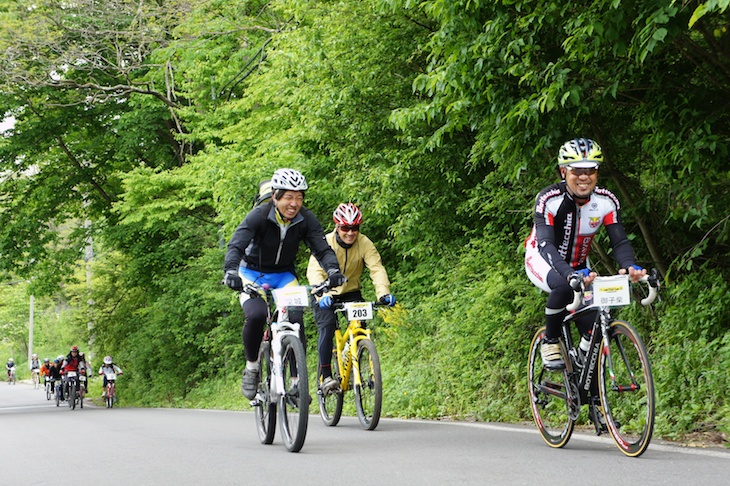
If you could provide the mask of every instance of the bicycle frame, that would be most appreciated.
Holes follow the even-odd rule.
[[[335,336],[338,364],[340,368],[342,378],[340,386],[343,392],[349,390],[356,385],[362,385],[357,356],[357,343],[363,339],[370,339],[371,330],[363,329],[360,321],[350,321],[344,334],[336,329]],[[343,355],[345,346],[349,341],[349,347],[345,358]],[[350,383],[350,377],[354,375],[355,383]]]
[[[359,340],[368,339],[372,340],[372,330],[363,327],[361,320],[352,319],[348,321],[348,325],[343,333],[338,327],[335,331],[335,352],[341,376],[340,388],[344,392],[362,384],[357,353]],[[347,311],[346,305],[334,311],[345,314]],[[345,346],[349,343],[347,353],[343,357]],[[350,383],[350,377],[354,375],[355,379],[355,383]]]
[[[569,311],[575,311],[566,316],[561,327],[561,332],[572,367],[571,378],[577,377],[576,383],[579,391],[577,408],[579,412],[580,405],[587,402],[591,387],[597,378],[596,374],[600,353],[604,354],[609,365],[612,389],[616,391],[638,390],[640,387],[636,380],[632,370],[631,375],[632,384],[625,389],[616,383],[609,343],[610,326],[614,319],[612,313],[613,306],[608,302],[599,302],[576,310],[580,305],[585,294],[585,289],[574,290],[574,301],[565,308]],[[573,344],[572,336],[569,324],[584,314],[598,311],[592,328],[589,349],[582,363],[578,362],[576,349]],[[649,284],[649,296],[641,300],[642,305],[646,306],[653,302],[656,297],[657,287]],[[627,367],[629,366],[624,349],[620,348],[622,358]],[[648,282],[650,277],[644,277],[643,281]],[[577,419],[577,412],[573,418],[572,413],[570,418]]]
[[[609,326],[613,319],[611,314],[610,307],[586,307],[575,313],[567,315],[561,327],[561,332],[571,364],[570,369],[570,375],[577,387],[578,393],[577,397],[567,397],[571,406],[571,419],[576,420],[580,412],[580,405],[587,403],[591,394],[591,387],[597,378],[596,372],[598,368],[598,359],[601,352],[608,354],[610,359],[610,350],[607,339]],[[583,314],[598,310],[591,333],[589,349],[582,362],[579,361],[576,348],[573,341],[570,324]],[[577,399],[578,403],[572,403],[573,399]]]

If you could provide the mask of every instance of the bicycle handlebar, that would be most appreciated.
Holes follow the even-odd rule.
[[[331,283],[329,278],[317,285],[313,286],[311,290],[311,294],[319,298],[323,294],[331,289]]]
[[[262,290],[267,294],[270,289],[269,284],[264,284],[261,286],[251,283],[245,283],[241,292],[250,295],[251,297],[255,297],[260,296],[260,291]]]
[[[649,295],[645,298],[640,301],[642,305],[646,306],[654,302],[658,295],[659,285],[660,285],[658,272],[657,269],[652,269],[651,274],[647,274],[639,280],[648,284],[649,290]]]
[[[656,269],[652,269],[651,273],[642,277],[639,281],[640,282],[646,283],[649,289],[649,295],[640,301],[643,306],[647,306],[654,302],[658,295],[659,281],[658,271]],[[575,310],[580,306],[584,289],[582,278],[575,277],[570,279],[570,284],[573,289],[574,294],[574,298],[572,302],[566,306],[566,309],[571,312]]]

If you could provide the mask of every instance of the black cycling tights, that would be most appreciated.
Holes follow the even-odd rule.
[[[557,272],[550,271],[548,275],[548,284],[551,288],[546,305],[546,337],[551,338],[556,338],[560,337],[560,326],[567,313],[565,306],[572,302],[574,293],[567,280],[557,274]],[[595,312],[588,312],[576,322],[579,331],[582,335],[590,331],[596,316]],[[554,273],[557,277],[552,279]]]
[[[263,337],[263,333],[267,315],[267,303],[260,297],[247,299],[243,304],[243,309],[245,316],[244,325],[242,331],[242,339],[244,347],[245,357],[247,361],[257,361],[259,348]],[[306,336],[304,332],[303,319],[303,310],[300,308],[290,308],[289,314],[291,322],[300,324],[300,338],[306,350]]]

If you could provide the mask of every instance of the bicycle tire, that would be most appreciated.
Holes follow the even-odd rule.
[[[52,400],[51,399],[51,390],[50,383],[46,383],[45,386],[46,396],[48,401]]]
[[[55,387],[55,392],[56,406],[59,407],[60,405],[60,390],[57,384]]]
[[[358,418],[362,427],[366,430],[374,430],[378,425],[382,408],[382,395],[383,391],[380,365],[379,358],[374,342],[369,339],[360,339],[357,345],[357,357],[361,382],[361,386],[353,383],[354,389],[355,401]]]
[[[38,389],[39,387],[39,381],[38,374],[32,372],[32,380],[34,387],[34,389]]]
[[[270,350],[270,343],[267,341],[262,341],[259,350],[258,360],[260,364],[259,383],[257,389],[261,399],[259,403],[255,406],[255,413],[258,436],[262,444],[272,444],[275,436],[276,418],[276,403],[271,401],[271,376],[272,366]]]
[[[560,341],[561,352],[566,363],[566,368],[562,370],[549,370],[544,368],[540,351],[545,332],[544,326],[535,333],[531,343],[528,361],[529,391],[531,409],[535,424],[544,440],[551,448],[562,448],[567,444],[573,432],[575,425],[574,420],[570,418],[570,407],[568,398],[570,363],[565,352],[564,344]]]
[[[344,392],[341,389],[325,395],[318,393],[318,399],[321,419],[328,426],[336,426],[339,422],[341,418],[343,407]],[[333,350],[332,378],[341,382],[339,366],[337,358],[337,348]]]
[[[615,443],[622,453],[630,457],[637,457],[644,453],[648,447],[652,437],[655,419],[655,394],[653,378],[648,353],[638,333],[628,322],[617,320],[612,322],[609,328],[609,353],[601,353],[599,361],[599,391],[602,409],[610,433]]]
[[[291,335],[285,335],[282,340],[282,373],[284,380],[285,394],[279,399],[279,420],[282,439],[286,448],[291,452],[299,452],[303,446],[307,432],[310,398],[308,388],[308,380],[305,351],[301,342],[298,338]],[[292,368],[297,370],[298,379],[296,385],[292,385]]]
[[[74,381],[72,379],[72,383],[69,386],[69,394],[68,399],[69,407],[73,410],[75,410],[76,406],[76,385]]]

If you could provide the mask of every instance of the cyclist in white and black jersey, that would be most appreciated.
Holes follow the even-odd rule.
[[[579,138],[567,142],[559,149],[558,164],[562,181],[547,187],[539,193],[536,199],[533,228],[526,242],[525,266],[528,277],[535,285],[549,293],[545,311],[546,319],[546,336],[541,349],[544,366],[553,369],[560,369],[565,366],[560,354],[558,343],[561,323],[567,312],[564,307],[572,301],[573,291],[569,284],[570,278],[578,274],[586,285],[590,284],[597,275],[588,268],[588,257],[591,245],[597,231],[602,226],[606,227],[615,258],[621,269],[620,273],[628,272],[632,281],[638,281],[647,272],[636,264],[634,252],[621,222],[619,201],[614,194],[606,189],[596,187],[599,167],[603,159],[601,148],[597,143],[589,139]],[[595,316],[590,313],[577,322],[581,334],[589,333]]]

